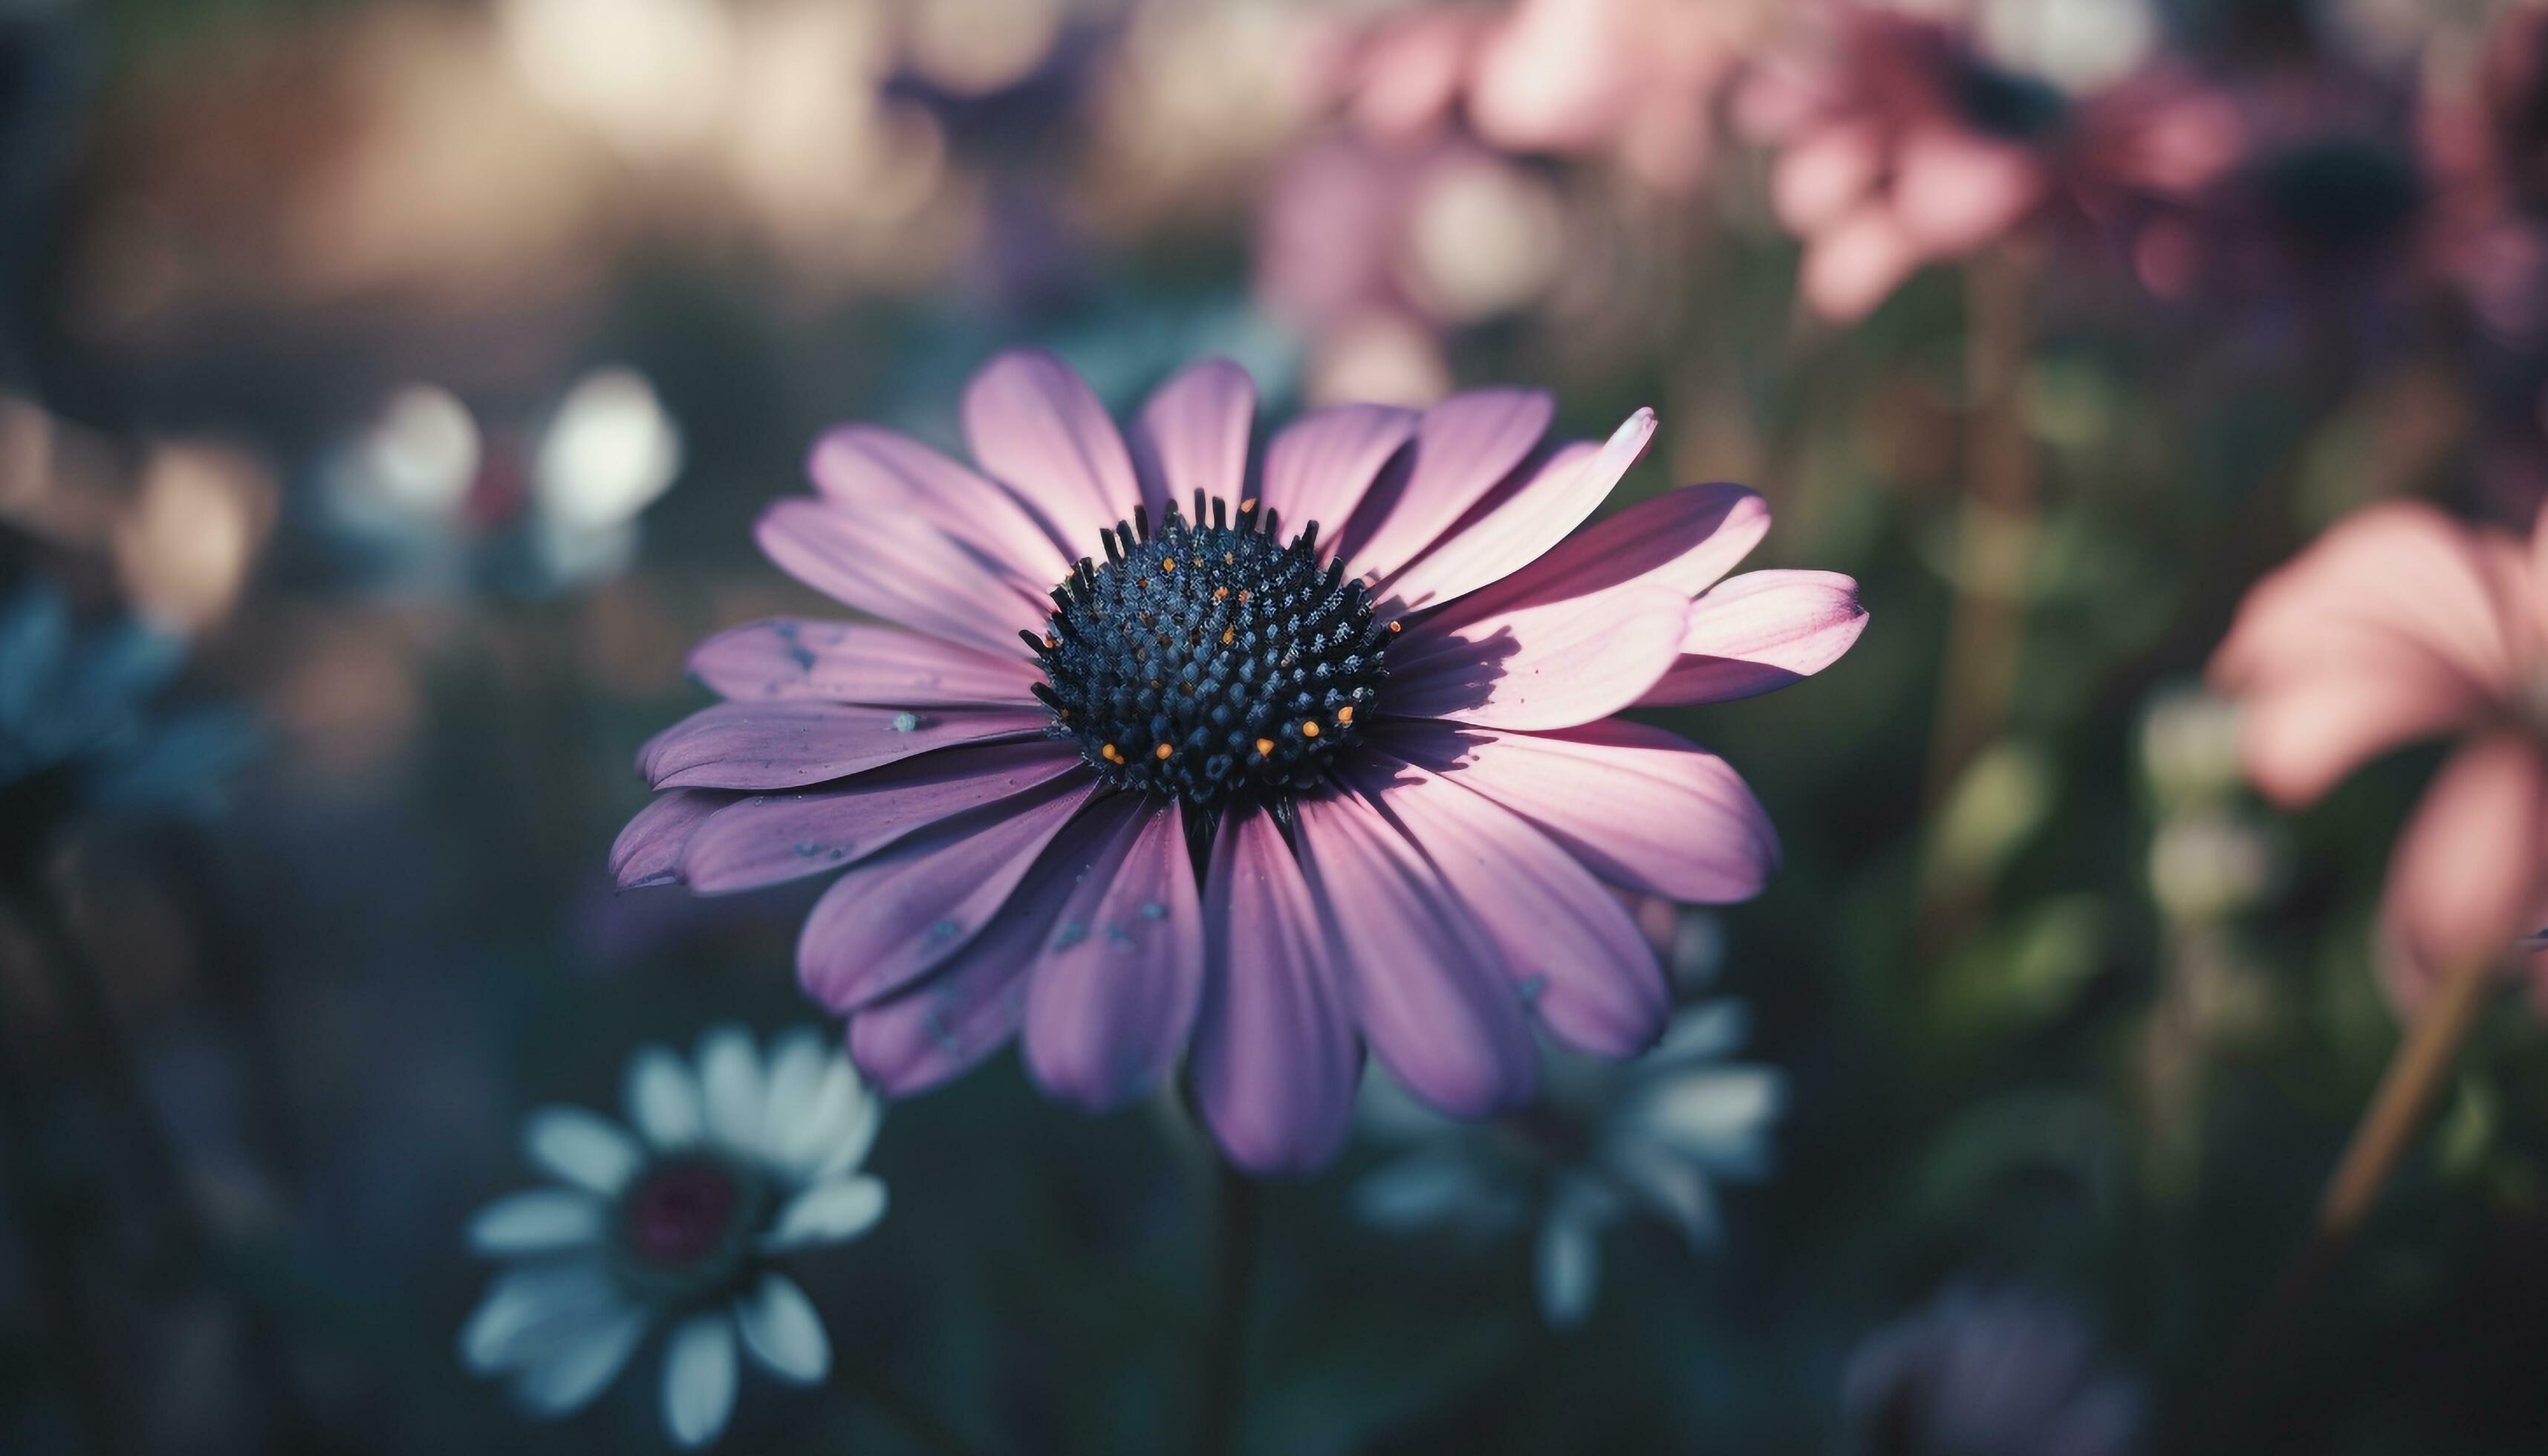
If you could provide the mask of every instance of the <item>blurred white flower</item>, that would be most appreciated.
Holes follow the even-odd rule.
[[[530,487],[540,559],[549,577],[562,583],[592,580],[621,571],[635,557],[637,515],[672,486],[684,456],[681,433],[644,376],[626,368],[608,368],[587,375],[569,391],[539,438],[532,461]]]
[[[2196,688],[2178,688],[2163,692],[2152,699],[2144,712],[2139,735],[2140,765],[2154,791],[2164,802],[2177,805],[2216,801],[2238,790],[2243,781],[2239,759],[2239,712],[2236,703]]]
[[[531,1412],[555,1417],[584,1408],[614,1380],[653,1327],[666,1325],[661,1411],[672,1437],[686,1448],[708,1445],[725,1429],[736,1394],[739,1348],[779,1379],[810,1386],[830,1370],[830,1344],[808,1296],[770,1261],[793,1250],[855,1239],[883,1216],[887,1193],[879,1180],[857,1172],[876,1133],[882,1109],[841,1050],[810,1026],[774,1038],[766,1059],[748,1031],[728,1024],[704,1034],[693,1065],[660,1045],[640,1048],[626,1072],[626,1127],[581,1108],[548,1107],[525,1123],[525,1153],[559,1183],[510,1195],[481,1209],[468,1237],[478,1253],[509,1262],[459,1335],[460,1358],[475,1373],[505,1378]]]
[[[2183,925],[2215,922],[2254,906],[2279,882],[2282,870],[2282,848],[2272,830],[2253,816],[2230,809],[2204,809],[2169,816],[2160,823],[2150,845],[2147,871],[2153,897],[2169,919]]]
[[[715,126],[728,96],[728,58],[734,39],[727,11],[713,0],[505,0],[499,11],[507,50],[527,89],[558,110],[586,124],[626,154],[651,160],[701,142]]]
[[[1748,1037],[1748,1011],[1741,1002],[1720,998],[1682,1011],[1658,1046],[1633,1062],[1616,1063],[1551,1048],[1540,1102],[1495,1123],[1461,1124],[1433,1115],[1378,1072],[1367,1078],[1361,1114],[1369,1131],[1410,1149],[1363,1177],[1351,1193],[1356,1213],[1375,1226],[1401,1232],[1434,1228],[1488,1238],[1536,1218],[1535,1280],[1539,1307],[1553,1328],[1573,1328],[1589,1315],[1598,1290],[1601,1234],[1622,1219],[1638,1212],[1670,1223],[1697,1251],[1712,1248],[1722,1235],[1715,1184],[1758,1181],[1772,1169],[1771,1131],[1786,1100],[1783,1074],[1774,1067],[1726,1060]]]

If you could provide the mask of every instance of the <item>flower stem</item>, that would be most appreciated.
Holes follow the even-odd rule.
[[[2496,962],[2481,957],[2452,968],[2432,991],[2396,1049],[2323,1193],[2311,1232],[2260,1317],[2237,1368],[2243,1374],[2236,1387],[2246,1389],[2367,1217],[2409,1147],[2439,1085],[2479,1022],[2499,978]]]
[[[1234,1449],[1242,1392],[1241,1369],[1261,1222],[1261,1189],[1255,1181],[1216,1155],[1215,1296],[1199,1387],[1201,1415],[1196,1446],[1199,1456],[1226,1456]]]

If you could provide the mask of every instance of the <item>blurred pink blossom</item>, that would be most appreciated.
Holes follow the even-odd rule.
[[[1806,244],[1799,290],[1808,309],[1843,324],[1863,318],[1922,266],[1968,255],[2061,204],[2069,217],[2103,222],[2208,185],[2236,153],[2229,114],[2199,89],[2171,73],[2144,70],[2075,99],[2048,81],[2006,68],[1982,52],[1974,35],[1946,23],[1865,8],[1839,7],[1829,33],[1763,60],[1737,97],[1736,119],[1750,136],[1774,148],[1772,203],[1777,218]]]
[[[2393,851],[2383,911],[2386,986],[2394,1003],[2407,1012],[2453,967],[2504,956],[2548,914],[2548,760],[2541,729],[2548,716],[2548,529],[2535,529],[2529,543],[2498,530],[2467,528],[2422,502],[2373,504],[2340,522],[2306,552],[2253,587],[2209,670],[2214,684],[2242,698],[2241,755],[2249,776],[2265,794],[2288,806],[2308,805],[2368,760],[2412,742],[2449,735],[2459,740]],[[2548,977],[2533,972],[2532,996],[2548,1010]]]

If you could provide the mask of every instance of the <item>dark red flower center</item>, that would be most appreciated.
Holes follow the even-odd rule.
[[[658,1164],[644,1173],[623,1199],[620,1228],[627,1250],[644,1263],[665,1266],[689,1266],[707,1261],[728,1249],[737,1231],[738,1219],[748,1200],[732,1171],[707,1159],[685,1159]]]
[[[1275,513],[1243,500],[1233,522],[1225,502],[1198,496],[1193,523],[1171,506],[1154,533],[1143,510],[1104,535],[1105,563],[1083,558],[1052,595],[1056,605],[1043,632],[1024,633],[1047,677],[1035,692],[1054,713],[1053,735],[1074,740],[1093,769],[1118,787],[1215,806],[1246,790],[1287,795],[1321,783],[1337,756],[1358,742],[1374,709],[1385,650],[1399,624],[1377,620],[1364,585],[1345,578],[1342,560],[1320,565],[1315,522],[1284,544]]]

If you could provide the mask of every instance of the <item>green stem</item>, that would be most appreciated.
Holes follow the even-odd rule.
[[[1257,1182],[1216,1155],[1215,1298],[1200,1380],[1201,1412],[1196,1449],[1201,1456],[1228,1456],[1235,1447],[1242,1397],[1242,1366],[1261,1224],[1261,1189]]]

